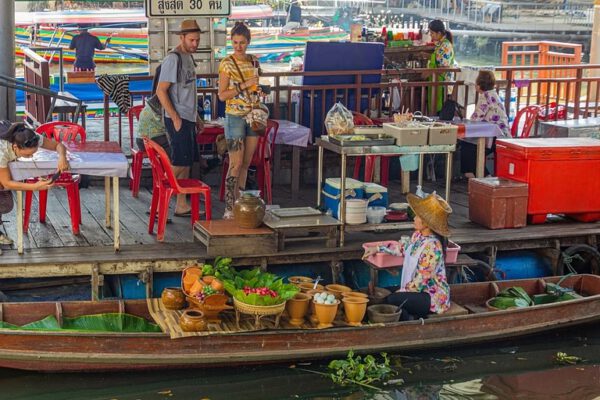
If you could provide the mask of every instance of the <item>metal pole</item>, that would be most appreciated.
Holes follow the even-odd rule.
[[[14,78],[15,76],[15,8],[14,1],[7,1],[3,3],[3,9],[0,18],[0,54],[4,55],[0,61],[0,74]],[[14,89],[4,87],[0,89],[0,119],[14,121],[16,116],[16,102]]]
[[[63,55],[63,51],[62,47],[60,48],[59,49],[59,72],[60,76],[59,83],[59,90],[60,92],[64,92],[64,72]]]

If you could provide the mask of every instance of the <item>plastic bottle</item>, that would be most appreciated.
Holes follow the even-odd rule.
[[[211,112],[211,103],[210,99],[206,98],[203,104],[204,116],[204,120],[206,121],[210,121],[212,117]]]
[[[422,189],[422,186],[418,184],[416,190],[415,195],[421,198],[424,198],[426,196]]]

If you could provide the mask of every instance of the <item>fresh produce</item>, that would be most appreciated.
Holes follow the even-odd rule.
[[[209,275],[210,276],[215,274],[215,270],[213,266],[209,264],[204,264],[202,267],[202,275],[205,276]]]
[[[224,279],[223,284],[226,291],[236,299],[241,302],[252,305],[267,306],[275,305],[283,303],[299,292],[299,288],[291,284],[284,284],[283,279],[273,274],[264,272],[257,268],[252,270],[245,270],[235,273],[233,279]]]

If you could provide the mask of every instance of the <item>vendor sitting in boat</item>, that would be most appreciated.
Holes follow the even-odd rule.
[[[385,247],[381,246],[366,249],[363,259],[378,252],[384,252],[398,256],[404,254],[404,259],[400,287],[390,288],[393,293],[387,297],[387,303],[401,306],[403,311],[400,319],[405,320],[424,318],[430,313],[444,313],[450,306],[449,286],[446,277],[444,259],[450,232],[448,225],[448,218],[452,210],[448,203],[436,194],[432,193],[423,199],[413,194],[408,194],[407,199],[415,214],[414,223],[415,231],[407,244],[400,243],[396,246]]]

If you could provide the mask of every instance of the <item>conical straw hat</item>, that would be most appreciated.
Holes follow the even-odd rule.
[[[434,192],[423,199],[411,193],[410,192],[407,196],[408,203],[413,210],[424,222],[431,230],[445,237],[449,237],[451,233],[448,225],[448,218],[452,210],[448,203]]]

